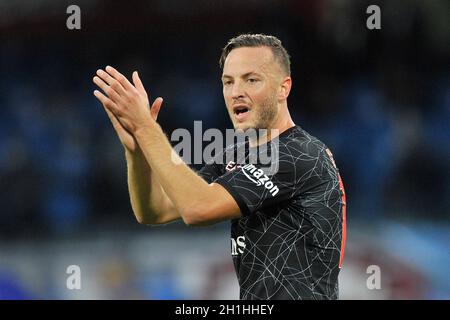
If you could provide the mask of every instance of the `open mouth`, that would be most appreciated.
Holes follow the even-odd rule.
[[[244,122],[248,120],[250,116],[251,107],[250,109],[247,104],[243,103],[241,103],[233,105],[233,111],[235,119],[238,122]]]
[[[249,112],[250,109],[248,107],[244,106],[235,106],[233,109],[234,113],[239,116],[240,115],[244,114],[248,112]]]

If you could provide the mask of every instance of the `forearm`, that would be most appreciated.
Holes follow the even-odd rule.
[[[95,91],[96,96],[114,117],[111,119],[116,120],[116,127],[132,135],[137,142],[149,167],[142,166],[142,162],[135,162],[133,157],[127,159],[128,165],[130,197],[137,218],[140,222],[150,212],[150,223],[161,223],[182,217],[186,224],[208,224],[227,219],[234,219],[240,217],[240,210],[235,200],[221,185],[213,183],[208,184],[185,164],[173,150],[168,140],[157,123],[155,118],[162,103],[162,98],[157,98],[150,109],[148,106],[148,97],[136,71],[133,75],[134,87],[125,77],[112,67],[107,67],[106,71],[98,70],[94,81],[109,97]],[[159,181],[160,186],[154,184]]]
[[[216,207],[222,205],[214,191],[214,188],[201,178],[190,168],[181,159],[172,148],[168,140],[159,125],[155,122],[151,127],[145,127],[135,132],[135,136],[145,157],[152,168],[153,172],[175,207],[183,219],[186,224],[198,224],[197,222],[203,220],[201,216],[205,211],[206,204],[210,210],[221,210]]]
[[[129,195],[133,211],[139,223],[148,224],[156,224],[165,223],[180,218],[161,186],[152,172],[141,150],[132,153],[129,151],[125,151],[127,164],[128,182]]]

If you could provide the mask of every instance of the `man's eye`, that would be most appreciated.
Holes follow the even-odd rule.
[[[229,86],[227,85],[231,85],[232,82],[230,81],[227,81],[223,82],[223,84]]]
[[[258,81],[258,79],[251,78],[250,77],[247,81],[251,83],[254,83]]]

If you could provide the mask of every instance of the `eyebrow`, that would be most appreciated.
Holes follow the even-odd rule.
[[[250,71],[252,72],[248,72],[242,75],[241,77],[245,78],[251,76],[251,75],[262,76],[262,75],[254,71]],[[222,79],[229,78],[233,78],[232,76],[224,74],[223,76],[222,74]]]

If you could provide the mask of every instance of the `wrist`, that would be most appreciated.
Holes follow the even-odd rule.
[[[142,151],[138,145],[137,144],[135,150],[131,150],[125,147],[125,155],[127,160],[135,159],[140,160],[140,159],[144,159],[144,155],[143,155]]]
[[[154,121],[153,121],[148,124],[138,127],[133,133],[134,136],[137,141],[141,141],[147,137],[154,135],[157,130],[160,129],[159,125]]]

